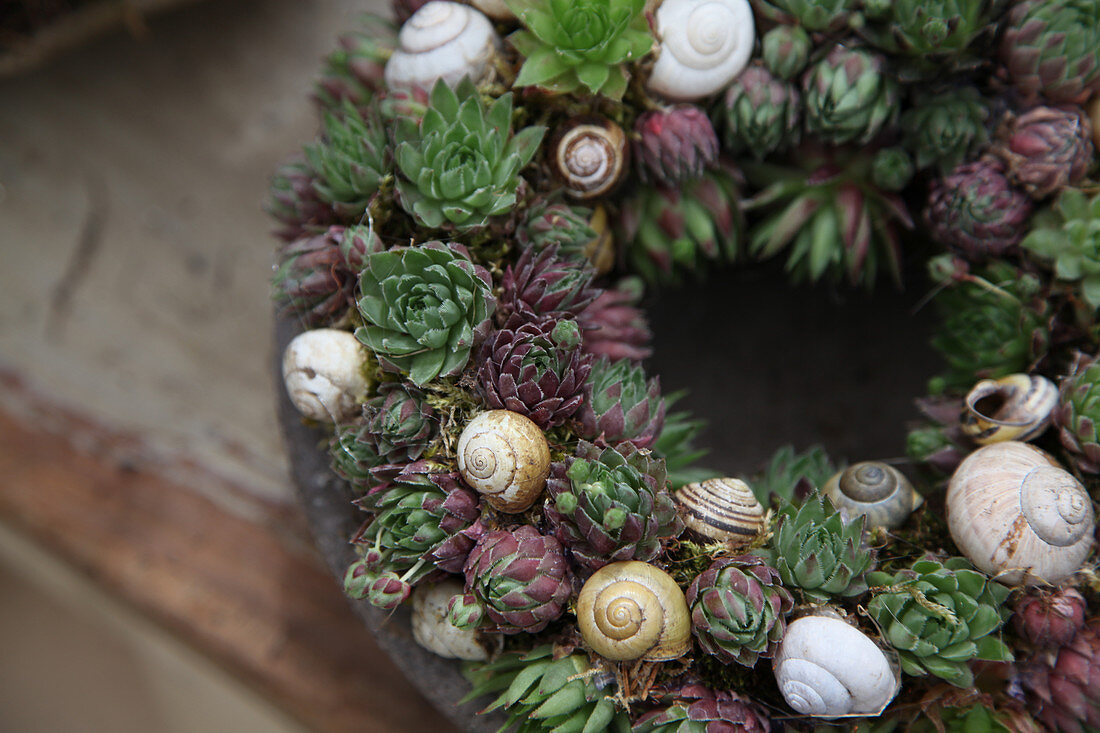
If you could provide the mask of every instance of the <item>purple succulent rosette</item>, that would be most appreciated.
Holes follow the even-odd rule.
[[[576,316],[599,295],[599,290],[592,286],[594,274],[589,268],[574,261],[560,258],[557,244],[551,244],[541,249],[529,248],[523,252],[514,266],[507,267],[502,278],[501,316],[508,318],[513,314],[521,314],[530,319],[547,316]]]
[[[659,436],[664,423],[666,405],[660,391],[659,376],[647,380],[643,366],[625,360],[611,361],[602,357],[594,363],[586,385],[585,399],[579,414],[580,434],[586,439],[605,446],[627,440],[639,448],[649,448]]]
[[[536,633],[546,628],[548,624],[562,616],[572,592],[572,576],[560,544],[555,538],[540,534],[534,527],[524,525],[512,530],[495,530],[483,534],[469,555],[464,567],[467,589],[484,607],[485,614],[500,633],[513,634],[522,632]]]
[[[1023,225],[1031,213],[1032,205],[1029,197],[1012,186],[1000,161],[986,158],[975,162],[960,165],[944,178],[933,183],[925,216],[933,236],[968,259],[977,260],[1001,254],[1021,241],[1026,231]]]
[[[665,186],[674,186],[680,182],[699,178],[707,168],[717,164],[719,152],[718,137],[710,120],[701,109],[693,105],[677,105],[671,108],[647,112],[639,116],[635,122],[634,152],[639,178],[645,183],[653,182]]]

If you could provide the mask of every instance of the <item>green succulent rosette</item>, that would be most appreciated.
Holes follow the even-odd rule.
[[[769,0],[753,0],[754,7],[767,18],[783,23],[799,25],[812,32],[827,32],[838,31],[849,23],[851,14],[857,7],[857,0]]]
[[[823,602],[835,597],[843,598],[857,596],[868,590],[866,575],[874,563],[874,553],[864,545],[863,539],[866,517],[862,515],[847,522],[827,498],[816,492],[798,506],[789,505],[780,510],[778,529],[772,544],[771,556],[785,586],[800,589],[809,601]]]
[[[391,20],[367,12],[359,20],[359,28],[355,31],[341,36],[338,41],[338,47],[324,59],[321,75],[314,87],[314,99],[322,109],[336,110],[346,102],[362,107],[384,90],[383,75],[384,66],[396,46],[397,27]]]
[[[616,100],[621,98],[627,87],[629,76],[624,64],[642,59],[654,45],[643,14],[645,0],[504,0],[528,29],[514,32],[508,39],[525,58],[514,86],[537,86],[559,93],[584,93],[599,94]]]
[[[487,109],[473,83],[465,77],[453,90],[442,79],[432,88],[428,108],[418,122],[408,117],[399,117],[395,130],[395,159],[402,176],[396,184],[399,203],[420,225],[432,229],[474,230],[486,226],[490,217],[509,212],[515,204],[521,170],[534,158],[546,129],[535,125],[512,135],[512,94],[501,95]]]
[[[941,173],[947,174],[989,141],[987,125],[991,115],[988,104],[974,87],[962,87],[920,99],[921,103],[906,111],[901,118],[905,146],[913,153],[918,168],[938,167]]]
[[[988,12],[992,4],[989,0],[895,0],[887,4],[889,10],[882,16],[875,19],[879,22],[868,24],[862,31],[865,38],[884,51],[916,57],[935,56],[955,56],[965,51],[978,34],[988,29]]]
[[[338,215],[356,222],[365,212],[372,198],[391,174],[392,165],[386,133],[376,109],[368,107],[364,112],[346,100],[338,112],[326,111],[324,115],[323,135],[319,141],[305,147],[305,155],[315,176],[313,187],[319,199],[331,205]]]
[[[776,451],[762,472],[754,477],[749,483],[758,501],[764,506],[799,504],[815,491],[820,489],[842,467],[833,464],[827,452],[820,446],[812,446],[803,452],[796,452],[793,446],[787,445]]]
[[[524,652],[509,652],[488,663],[468,664],[463,672],[474,687],[463,703],[485,695],[500,693],[484,711],[502,710],[508,717],[505,727],[518,733],[539,733],[554,731],[575,731],[579,733],[598,733],[602,731],[630,733],[630,717],[616,707],[612,697],[596,683],[598,678],[586,655],[571,654],[555,659],[554,646],[546,644]]]
[[[1001,56],[1006,70],[1016,88],[1022,95],[1032,98],[1041,95],[1052,101],[1081,103],[1100,87],[1100,0],[1026,0],[1014,4],[1008,15],[1001,43]]]
[[[459,374],[469,359],[471,351],[487,334],[491,327],[490,317],[496,308],[490,276],[486,270],[472,263],[461,248],[437,242],[371,254],[366,257],[360,279],[359,312],[367,324],[355,331],[356,337],[379,357],[383,367],[406,374],[415,385],[421,386],[434,379]]]
[[[578,431],[581,436],[604,445],[627,441],[640,448],[649,448],[661,433],[667,407],[660,391],[659,377],[647,378],[643,367],[626,359],[613,360],[602,358],[594,362],[585,385],[585,399],[577,413]]]
[[[1100,308],[1100,193],[1090,199],[1082,190],[1066,188],[1050,210],[1042,213],[1034,219],[1032,231],[1021,241],[1021,246],[1046,261],[1053,263],[1055,274],[1058,279],[1074,283],[1079,288],[1082,299],[1093,309]]]
[[[993,581],[974,569],[964,558],[950,558],[942,562],[932,559],[923,559],[896,573],[872,572],[867,578],[876,589],[867,610],[883,631],[884,637],[898,652],[903,672],[916,676],[930,673],[960,687],[971,687],[975,679],[968,664],[971,660],[1012,661],[1013,655],[996,633],[1011,612],[1005,603],[1011,589]]]
[[[894,120],[898,113],[898,91],[896,82],[887,73],[884,58],[867,50],[849,48],[839,43],[820,61],[810,67],[803,79],[803,94],[804,114],[807,133],[829,143],[840,144],[851,142],[867,143]]]
[[[1100,362],[1079,354],[1069,372],[1061,382],[1059,401],[1054,413],[1054,422],[1058,427],[1060,441],[1069,454],[1070,461],[1078,471],[1091,474],[1100,473]]]

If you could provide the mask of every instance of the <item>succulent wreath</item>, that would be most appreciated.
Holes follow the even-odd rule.
[[[371,16],[327,58],[313,97],[324,121],[318,138],[274,175],[268,209],[280,224],[274,298],[305,327],[283,356],[286,387],[304,418],[329,427],[332,467],[355,491],[366,521],[351,540],[359,551],[344,580],[347,595],[389,610],[411,598],[415,639],[438,654],[465,660],[473,697],[491,693],[517,731],[550,731],[1100,731],[1100,586],[1094,553],[1100,475],[1100,279],[1100,189],[1095,182],[1100,108],[1100,0],[553,0],[395,1],[396,23]],[[645,286],[669,286],[716,263],[785,258],[790,279],[872,287],[880,272],[900,281],[901,250],[927,258],[941,320],[932,342],[948,365],[919,403],[923,421],[909,433],[906,471],[877,460],[836,467],[823,451],[782,449],[756,477],[718,477],[697,465],[699,422],[678,411],[643,366],[651,337],[638,301]]]

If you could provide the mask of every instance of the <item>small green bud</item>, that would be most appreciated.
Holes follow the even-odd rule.
[[[571,514],[577,509],[578,500],[575,494],[570,492],[563,492],[556,497],[555,502],[555,506],[558,512],[567,515]]]
[[[345,594],[354,599],[361,600],[367,597],[371,586],[378,576],[371,568],[368,562],[361,559],[353,563],[349,566],[344,579],[344,586]]]
[[[603,524],[604,528],[610,531],[619,529],[624,525],[627,518],[627,513],[621,508],[616,507],[608,510],[604,515]]]
[[[762,40],[763,57],[765,65],[770,72],[781,79],[790,80],[805,69],[812,46],[812,42],[807,32],[800,26],[779,25],[766,33]]]
[[[880,150],[875,156],[872,166],[872,176],[876,185],[885,190],[892,191],[900,191],[906,187],[914,175],[915,170],[913,160],[905,150],[900,147],[891,147]]]
[[[551,333],[551,337],[556,345],[568,349],[575,349],[581,344],[582,339],[579,327],[573,319],[559,321],[555,326]]]

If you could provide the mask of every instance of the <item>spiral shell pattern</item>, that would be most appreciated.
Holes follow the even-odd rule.
[[[746,66],[752,52],[755,35],[752,10],[748,0],[665,0],[656,12],[656,29],[660,44],[659,54],[648,82],[649,89],[670,99],[681,101],[695,100],[719,91],[729,84]]]
[[[384,72],[385,85],[390,89],[418,87],[429,90],[437,80],[442,79],[450,86],[454,86],[466,75],[475,83],[484,80],[491,70],[491,62],[501,42],[488,18],[476,9],[459,3],[434,0],[424,5],[407,20],[398,35],[398,47],[387,62]]]
[[[1045,452],[1026,443],[1007,441],[982,447],[965,459],[952,476],[946,497],[949,531],[961,551],[981,570],[1008,584],[1058,583],[1079,569],[1092,547],[1095,520],[1090,499],[1084,487]]]
[[[459,472],[466,483],[482,495],[490,505],[502,512],[515,513],[524,511],[535,502],[542,490],[549,472],[550,459],[548,443],[542,431],[528,417],[506,410],[495,410],[482,413],[469,422],[460,435],[457,446],[457,459]]]
[[[745,482],[735,478],[716,478],[697,483],[687,484],[675,492],[675,496],[678,512],[688,528],[706,537],[727,543],[734,547],[741,547],[751,544],[765,527],[765,510]]]
[[[836,717],[852,715],[879,715],[900,690],[900,679],[893,661],[873,640],[842,619],[823,615],[813,615],[800,618],[789,624],[772,664],[778,686],[788,704],[799,713],[817,717]]]
[[[627,139],[621,127],[607,119],[582,118],[573,121],[555,137],[553,145],[553,166],[569,194],[578,199],[596,198],[610,191],[621,179],[626,169],[627,157]]]
[[[823,491],[837,508],[849,516],[867,515],[870,525],[891,528],[899,527],[914,510],[923,503],[923,499],[915,490],[912,484],[901,472],[885,463],[869,461],[855,464],[836,474],[824,485]]]
[[[1044,432],[1050,424],[1054,409],[1058,403],[1058,390],[1054,383],[1044,377],[1021,374],[1014,374],[997,380],[983,380],[977,383],[966,396],[965,407],[961,419],[961,429],[980,445],[1011,440],[1026,441],[1036,438]]]
[[[595,652],[612,661],[643,659],[651,661],[666,661],[682,657],[690,647],[690,617],[684,595],[672,577],[654,566],[638,561],[611,563],[594,573],[581,590],[577,602],[578,625],[585,641]]]

